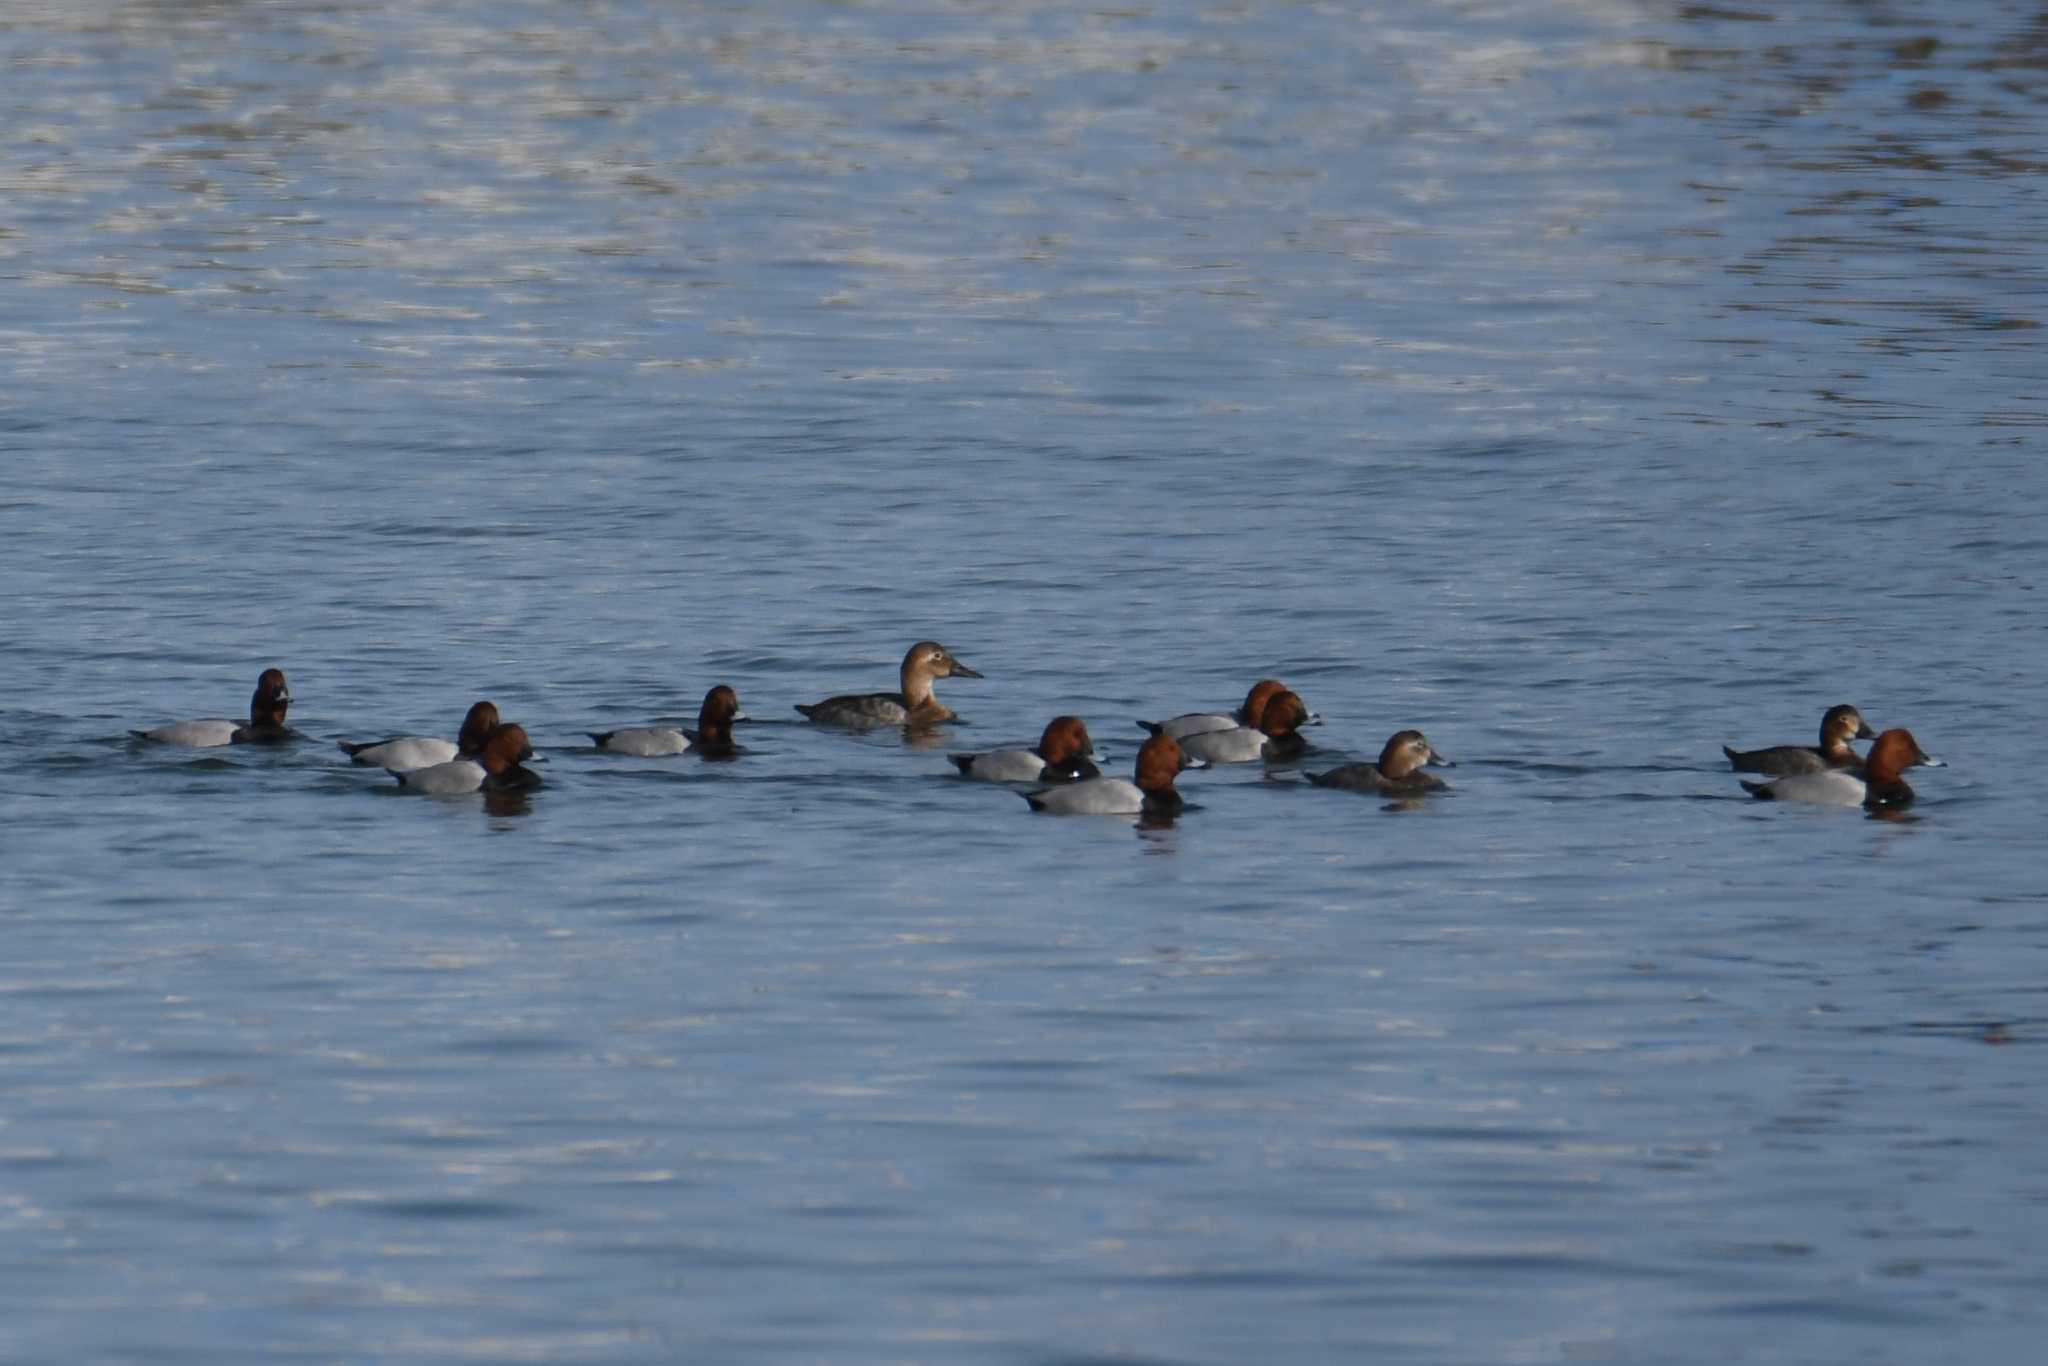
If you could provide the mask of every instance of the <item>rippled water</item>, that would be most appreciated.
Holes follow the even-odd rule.
[[[2040,815],[2044,384],[2043,21],[2020,4],[1810,5],[1801,14],[1625,3],[1165,7],[306,3],[19,4],[0,14],[0,752],[13,776],[0,798],[0,1356],[17,1361],[303,1359],[1085,1362],[2026,1361],[2044,1325]],[[1402,811],[1247,766],[1190,775],[1175,826],[1031,816],[1010,790],[957,781],[943,754],[1024,740],[1074,710],[1124,769],[1145,716],[1234,702],[1262,674],[1283,676],[1326,718],[1310,768],[1375,754],[1389,731],[1417,725],[1459,763],[1445,796]],[[1805,740],[1840,700],[1943,755],[1904,822],[1743,799],[1717,746]],[[415,799],[343,761],[333,738],[446,732],[484,695],[534,733],[549,785],[523,802]],[[927,746],[800,725],[792,703],[889,683],[906,644],[938,637],[987,676],[940,685],[962,718]],[[128,727],[238,711],[268,663],[290,671],[304,744],[276,752],[137,749]],[[732,765],[599,755],[582,732],[690,714],[719,680],[756,716]]]

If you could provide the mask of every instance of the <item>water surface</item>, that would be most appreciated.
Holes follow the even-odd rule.
[[[1166,7],[309,3],[20,5],[0,22],[0,573],[12,605],[0,668],[0,892],[9,949],[0,979],[0,1355],[18,1361],[296,1359],[1081,1363],[2025,1360],[2043,1327],[2040,798],[2042,316],[2042,30],[2025,6],[1818,5],[1801,16],[1625,3]],[[1026,740],[1068,710],[1126,767],[1143,717],[1232,702],[1274,673],[1325,716],[1311,768],[1368,757],[1410,725],[1458,760],[1451,793],[1404,811],[1245,765],[1183,780],[1195,808],[1170,828],[1030,816],[1013,791],[957,781],[943,754]],[[1842,700],[1947,758],[1899,823],[1745,800],[1717,746],[1800,741]],[[447,732],[484,695],[534,733],[549,785],[526,801],[415,800],[343,760],[333,739]],[[941,638],[988,677],[940,685],[962,719],[924,746],[803,726],[792,703],[890,683],[905,646]],[[237,711],[266,664],[290,671],[304,744],[280,752],[142,750],[128,727]],[[758,719],[732,765],[598,755],[582,732],[689,715],[722,680]]]

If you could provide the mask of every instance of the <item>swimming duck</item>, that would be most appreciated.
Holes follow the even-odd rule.
[[[401,771],[425,767],[480,753],[489,734],[500,722],[498,710],[490,700],[473,703],[465,716],[456,741],[420,736],[397,737],[377,742],[337,741],[337,745],[357,764]]]
[[[1376,763],[1348,765],[1319,774],[1308,775],[1312,784],[1399,797],[1416,795],[1448,787],[1443,779],[1422,771],[1425,765],[1445,766],[1450,762],[1433,748],[1422,732],[1411,729],[1397,732],[1386,743]]]
[[[949,677],[980,678],[984,676],[956,658],[946,646],[932,641],[920,641],[909,648],[900,667],[900,688],[899,692],[843,695],[812,704],[797,704],[797,710],[816,723],[858,728],[886,725],[927,726],[953,719],[956,714],[937,701],[932,686],[935,679]]]
[[[1942,761],[1925,753],[1908,729],[1890,729],[1878,735],[1865,759],[1862,774],[1843,769],[1785,775],[1768,782],[1741,781],[1744,789],[1760,799],[1861,807],[1874,812],[1902,810],[1913,803],[1914,791],[1902,780],[1903,769],[1913,766],[1943,767]]]
[[[1815,747],[1784,745],[1740,752],[1724,744],[1722,748],[1736,771],[1777,774],[1818,773],[1833,769],[1862,770],[1865,760],[1849,745],[1851,740],[1873,738],[1875,734],[1852,704],[1839,704],[1828,709],[1821,721],[1819,746]]]
[[[1175,777],[1184,769],[1206,767],[1204,762],[1185,756],[1179,742],[1168,735],[1156,735],[1140,748],[1135,763],[1135,782],[1109,777],[1096,777],[1023,794],[1033,809],[1058,814],[1142,814],[1157,818],[1169,818],[1181,811],[1184,801],[1174,786]]]
[[[293,738],[295,734],[286,725],[286,716],[292,700],[283,670],[271,666],[262,672],[251,700],[249,721],[245,724],[223,719],[205,719],[174,722],[146,730],[132,730],[131,734],[151,742],[200,748],[240,744],[277,744]]]
[[[589,733],[599,749],[615,753],[652,757],[690,752],[708,758],[732,757],[740,751],[732,740],[731,724],[748,718],[740,711],[736,690],[721,683],[707,692],[701,704],[696,729],[654,726]]]
[[[542,778],[522,765],[535,756],[526,733],[517,723],[503,723],[491,731],[478,755],[411,770],[388,770],[404,790],[431,795],[447,795],[473,792],[480,789],[501,790],[531,789],[542,786]]]
[[[1268,697],[1256,725],[1238,726],[1228,730],[1201,732],[1181,738],[1182,749],[1191,757],[1218,764],[1258,760],[1283,761],[1298,757],[1308,749],[1306,740],[1298,732],[1310,716],[1299,695],[1284,689]]]
[[[1010,749],[977,754],[955,754],[948,756],[964,776],[979,780],[1005,782],[1028,781],[1067,781],[1101,776],[1093,761],[1093,742],[1081,717],[1064,715],[1049,721],[1035,749]]]
[[[1187,712],[1160,722],[1139,720],[1136,724],[1150,734],[1167,734],[1178,740],[1196,734],[1256,725],[1269,698],[1286,688],[1279,680],[1267,678],[1254,682],[1241,706],[1233,713],[1209,712]]]

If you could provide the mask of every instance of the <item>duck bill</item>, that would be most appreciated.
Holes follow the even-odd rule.
[[[1456,763],[1432,748],[1424,766],[1441,767],[1455,767]]]
[[[951,676],[973,678],[979,679],[985,677],[980,672],[956,659],[952,663]]]
[[[1915,762],[1917,766],[1938,767],[1943,767],[1947,766],[1942,759],[1928,754],[1922,753]]]

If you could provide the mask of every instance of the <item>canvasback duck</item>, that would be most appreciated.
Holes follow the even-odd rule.
[[[977,754],[955,754],[948,756],[963,776],[978,780],[1004,782],[1035,781],[1060,782],[1098,778],[1093,742],[1083,721],[1078,716],[1060,715],[1047,724],[1035,749],[1010,749]]]
[[[542,786],[542,778],[521,765],[535,756],[526,733],[517,723],[502,723],[492,730],[478,754],[412,770],[388,770],[404,790],[432,795],[464,794],[486,788],[493,790],[531,789]]]
[[[378,742],[337,741],[337,745],[357,764],[401,771],[421,768],[479,754],[489,734],[500,722],[499,711],[491,701],[483,700],[473,704],[466,714],[455,741],[421,736],[396,737]]]
[[[1255,683],[1249,691],[1243,704],[1234,713],[1188,713],[1158,722],[1139,720],[1137,725],[1151,734],[1167,734],[1179,739],[1206,732],[1228,730],[1243,726],[1256,726],[1270,697],[1288,689],[1277,679],[1262,679]],[[1322,722],[1320,715],[1311,712],[1302,725],[1316,725]]]
[[[731,736],[732,723],[748,719],[741,711],[735,689],[723,684],[711,688],[702,700],[696,729],[654,726],[588,733],[601,751],[647,757],[692,753],[701,757],[724,758],[740,753]]]
[[[1411,796],[1445,788],[1449,785],[1440,777],[1421,771],[1425,765],[1448,766],[1450,762],[1433,748],[1422,732],[1410,729],[1397,732],[1387,741],[1376,763],[1347,765],[1324,773],[1307,775],[1314,785],[1395,796]]]
[[[251,700],[249,720],[245,723],[222,719],[201,719],[170,723],[147,730],[135,730],[130,733],[151,742],[192,747],[215,747],[233,744],[277,744],[293,738],[294,734],[286,725],[286,716],[292,700],[283,670],[271,666],[262,672]]]
[[[1839,704],[1828,709],[1821,721],[1819,745],[1815,747],[1787,745],[1740,751],[1724,744],[1722,748],[1736,771],[1776,774],[1819,773],[1838,768],[1861,773],[1865,760],[1849,745],[1851,740],[1873,738],[1875,734],[1852,704]]]
[[[856,728],[890,725],[927,726],[953,719],[955,714],[936,700],[932,685],[935,679],[949,677],[982,678],[981,674],[957,659],[945,645],[923,640],[909,648],[900,667],[900,692],[836,696],[814,704],[797,704],[797,709],[813,722]]]
[[[1181,738],[1180,744],[1189,756],[1211,763],[1233,763],[1257,760],[1284,761],[1298,757],[1308,749],[1306,740],[1297,732],[1310,716],[1300,696],[1285,688],[1269,697],[1256,725],[1236,726],[1228,730],[1202,732]]]
[[[1158,735],[1147,741],[1139,750],[1135,764],[1135,783],[1111,777],[1096,777],[1023,794],[1034,810],[1065,814],[1142,814],[1157,818],[1170,818],[1180,812],[1184,801],[1173,785],[1179,772],[1207,765],[1185,754],[1179,742],[1170,736]]]
[[[1905,768],[1913,766],[1943,767],[1942,761],[1925,753],[1908,729],[1890,729],[1878,735],[1866,757],[1862,774],[1844,769],[1792,774],[1766,782],[1741,781],[1745,790],[1760,799],[1862,807],[1873,812],[1902,810],[1914,801],[1914,793],[1901,776]]]

